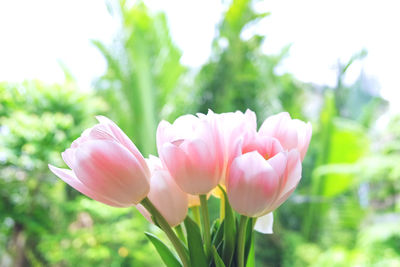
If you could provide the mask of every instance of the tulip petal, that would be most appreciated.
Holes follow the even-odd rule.
[[[134,144],[124,132],[111,120],[104,116],[96,116],[96,119],[99,121],[102,126],[107,127],[103,130],[107,131],[108,129],[108,133],[114,136],[114,138],[130,151],[139,162],[140,162],[141,166],[144,166],[144,170],[148,176],[150,176],[150,172],[147,168],[147,166],[144,159],[142,155],[135,145]]]
[[[266,234],[272,234],[273,232],[273,213],[271,212],[258,218],[254,227],[255,230],[261,233]]]
[[[154,223],[152,219],[152,217],[149,211],[141,204],[137,204],[136,207],[140,213],[144,216],[147,221],[151,223]]]
[[[290,116],[288,112],[283,112],[276,115],[271,116],[266,119],[260,128],[259,133],[262,135],[269,136],[277,138],[285,149],[289,150],[297,147],[298,141],[297,133],[297,129],[292,125],[292,121]]]
[[[298,128],[298,145],[297,147],[301,155],[301,159],[303,160],[308,149],[311,138],[312,132],[312,126],[310,122],[306,123],[302,121],[296,119],[292,121],[292,123],[297,130]]]
[[[69,168],[72,169],[74,168],[74,153],[75,149],[71,148],[67,149],[61,153],[62,158]]]
[[[112,200],[108,199],[100,194],[94,191],[93,191],[85,185],[77,178],[72,170],[58,168],[49,164],[48,166],[51,171],[69,185],[74,188],[81,193],[95,200],[111,206],[118,207],[122,207],[125,205],[122,205]]]
[[[81,144],[75,151],[75,173],[82,183],[93,190],[126,205],[137,204],[146,196],[149,191],[149,184],[147,172],[146,173],[147,166],[143,166],[131,153],[127,148],[113,141],[99,140],[92,140]],[[135,194],[132,194],[132,188],[135,188]]]
[[[270,116],[264,121],[259,130],[259,132],[263,135],[271,136],[272,137],[276,137],[280,129],[284,125],[286,125],[288,121],[290,121],[291,118],[288,112],[281,112],[281,113],[274,115]]]
[[[76,148],[82,143],[88,140],[90,140],[89,135],[90,132],[92,128],[89,128],[84,130],[80,137],[73,141],[71,145],[71,148]]]
[[[292,189],[296,187],[299,182],[301,178],[302,170],[301,160],[299,152],[297,150],[293,149],[293,150],[289,151],[287,159],[287,166],[285,171],[284,178],[285,181],[283,189],[281,195],[283,195],[290,191]]]
[[[283,177],[282,176],[284,173],[286,168],[287,160],[286,152],[280,152],[268,160],[268,162],[274,169],[279,177]]]
[[[159,170],[154,172],[151,178],[151,184],[150,191],[148,197],[154,205],[160,212],[165,219],[166,219],[170,226],[175,226],[179,224],[183,221],[186,216],[188,209],[188,199],[187,194],[183,192],[173,180],[168,172],[164,170]]]
[[[173,136],[170,130],[171,124],[168,122],[164,120],[162,120],[158,125],[156,133],[156,138],[157,148],[162,148],[163,145],[167,142],[168,142],[172,141],[173,137]],[[160,154],[160,151],[157,152]]]

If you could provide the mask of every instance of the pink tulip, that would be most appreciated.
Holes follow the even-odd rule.
[[[185,219],[188,209],[188,196],[176,184],[167,170],[163,168],[160,158],[150,155],[147,161],[149,167],[151,171],[150,190],[148,198],[166,220],[170,226],[175,226],[180,224]],[[147,219],[152,222],[149,212],[139,203],[138,209],[145,217]]]
[[[62,153],[62,158],[71,170],[59,168],[49,165],[50,170],[68,184],[80,192],[95,200],[111,206],[120,207],[125,207],[137,204],[148,195],[150,185],[149,184],[150,172],[143,157],[136,147],[117,125],[106,117],[98,116],[99,124],[84,131],[80,137],[72,143],[71,147],[66,150]]]
[[[300,153],[295,149],[288,151],[284,150],[280,143],[277,139],[270,137],[256,135],[253,139],[246,142],[247,144],[241,147],[242,154],[234,159],[229,169],[226,185],[229,202],[236,211],[241,214],[252,217],[258,217],[266,214],[274,210],[284,202],[295,189],[301,177],[301,164]]]
[[[301,158],[303,160],[308,149],[311,137],[312,129],[311,124],[295,119],[291,119],[290,115],[286,112],[283,112],[276,115],[270,116],[265,120],[260,128],[259,133],[264,136],[274,137],[279,140],[283,147],[283,148],[287,150],[296,149],[300,152]]]
[[[200,114],[197,117],[192,115],[185,115],[180,117],[172,124],[165,121],[161,121],[157,130],[157,145],[160,157],[162,161],[179,187],[185,192],[193,195],[206,194],[218,185],[222,174],[224,162],[224,156],[222,151],[221,138],[216,128],[216,122],[215,115],[210,111],[208,115]]]

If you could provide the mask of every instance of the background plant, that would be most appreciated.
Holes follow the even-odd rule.
[[[275,214],[274,235],[256,235],[256,266],[400,266],[399,241],[399,137],[399,116],[393,116],[387,126],[375,123],[384,112],[386,104],[379,96],[370,77],[363,75],[352,85],[346,86],[343,80],[353,63],[368,56],[365,51],[358,52],[349,61],[338,63],[337,85],[333,88],[301,83],[289,74],[276,75],[275,69],[282,61],[290,47],[285,48],[279,55],[265,55],[260,48],[266,37],[255,35],[243,38],[242,32],[269,14],[255,14],[252,1],[235,0],[230,3],[217,29],[209,61],[198,70],[192,70],[180,63],[181,52],[172,41],[164,14],[151,12],[143,3],[132,4],[125,1],[109,1],[110,10],[120,22],[120,30],[110,45],[94,41],[95,45],[104,56],[108,65],[107,72],[95,81],[95,92],[81,93],[72,81],[57,85],[47,85],[37,81],[16,84],[4,82],[0,86],[0,265],[63,266],[83,265],[88,266],[158,266],[161,260],[154,256],[154,250],[142,234],[149,226],[140,215],[132,210],[110,208],[87,199],[66,186],[48,171],[47,163],[62,164],[59,154],[88,126],[94,123],[94,115],[102,113],[112,117],[140,148],[144,154],[155,153],[154,130],[159,119],[172,120],[184,113],[205,112],[209,107],[218,112],[253,109],[260,118],[284,110],[289,111],[293,117],[312,121],[314,132],[312,141],[304,163],[303,178],[296,192]],[[211,198],[212,219],[218,216],[216,202]]]

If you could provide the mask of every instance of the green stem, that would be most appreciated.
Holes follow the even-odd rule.
[[[208,211],[207,202],[207,195],[200,195],[200,197],[202,219],[203,237],[205,245],[205,253],[208,260],[210,255],[211,249],[211,242],[210,227],[210,223]]]
[[[166,234],[168,238],[169,238],[180,258],[184,267],[190,267],[189,262],[188,255],[184,246],[165,219],[157,209],[151,202],[147,197],[142,200],[141,204],[149,211],[151,215],[155,217],[156,221],[160,227]]]
[[[186,241],[185,237],[182,227],[182,225],[180,224],[176,226],[175,229],[176,232],[178,236],[182,241],[182,242],[186,243]]]
[[[195,222],[200,226],[201,226],[201,222],[200,213],[199,206],[194,206],[191,208],[193,213],[194,219]]]
[[[244,256],[246,229],[247,224],[248,220],[249,217],[242,215],[240,217],[239,227],[238,238],[238,248],[237,261],[238,267],[244,267]]]

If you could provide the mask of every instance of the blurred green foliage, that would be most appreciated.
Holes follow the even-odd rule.
[[[313,136],[308,153],[303,163],[303,178],[294,195],[276,211],[273,235],[256,235],[256,266],[400,266],[400,164],[400,116],[384,117],[390,121],[386,126],[376,121],[383,113],[386,104],[374,91],[374,83],[362,75],[353,85],[347,85],[343,82],[347,72],[353,63],[367,56],[365,51],[358,52],[347,62],[338,63],[337,83],[335,87],[320,87],[299,82],[290,74],[277,75],[275,71],[289,50],[289,45],[277,55],[265,55],[261,48],[266,36],[251,34],[250,28],[269,15],[255,13],[251,0],[233,0],[227,8],[216,32],[209,61],[196,72],[180,63],[181,53],[172,40],[165,15],[150,11],[142,2],[108,1],[109,11],[120,21],[120,29],[111,44],[92,41],[108,62],[107,72],[95,81],[95,93],[81,93],[70,79],[65,84],[48,85],[35,81],[18,84],[4,83],[0,85],[0,266],[160,266],[160,260],[142,232],[157,229],[148,224],[136,210],[111,208],[88,199],[66,185],[48,171],[47,163],[64,166],[59,154],[86,128],[94,124],[94,115],[102,113],[114,119],[128,134],[145,155],[155,152],[155,129],[160,119],[172,120],[185,113],[205,112],[210,108],[217,112],[252,109],[256,112],[260,121],[268,115],[285,110],[294,117],[313,122]],[[212,218],[218,215],[217,202],[211,199]]]
[[[178,89],[178,83],[186,69],[180,62],[181,52],[173,43],[170,37],[165,15],[161,13],[151,14],[146,6],[140,2],[132,6],[125,1],[109,2],[109,11],[119,19],[120,29],[112,44],[108,46],[94,39],[93,44],[101,51],[108,64],[108,69],[105,75],[96,81],[96,88],[112,108],[111,113],[121,127],[138,145],[144,155],[155,153],[155,135],[157,123],[160,119],[160,113],[167,102],[175,96]]]
[[[148,223],[140,216],[127,209],[116,209],[88,200],[49,172],[47,163],[64,166],[60,154],[83,130],[94,123],[94,115],[105,112],[108,108],[104,101],[87,93],[80,93],[72,82],[61,85],[47,85],[34,81],[21,84],[0,83],[0,166],[0,266],[43,266],[47,265],[62,266],[118,266],[125,265],[146,266],[160,264],[157,258],[146,256],[153,251],[141,232],[148,227]]]

